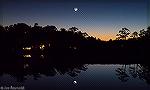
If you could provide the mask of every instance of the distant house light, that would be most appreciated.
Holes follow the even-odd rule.
[[[45,45],[40,45],[40,49],[42,49],[42,51],[45,47]]]
[[[24,48],[22,49],[24,50],[31,50],[31,47],[26,47]]]
[[[31,55],[23,55],[23,57],[31,57]]]

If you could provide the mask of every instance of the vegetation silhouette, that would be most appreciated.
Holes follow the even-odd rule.
[[[125,40],[126,40],[126,39],[130,33],[130,30],[126,28],[122,28],[122,30],[119,30],[119,34],[115,35],[120,37],[115,38],[117,39],[121,40],[119,39]]]
[[[125,28],[122,28],[116,36],[117,36],[116,40],[103,41],[94,37],[89,35],[85,32],[80,31],[77,27],[72,27],[68,29],[62,28],[59,31],[56,26],[50,25],[52,26],[46,25],[48,26],[39,26],[38,23],[35,23],[34,26],[30,26],[24,23],[18,23],[13,25],[5,26],[0,25],[0,56],[7,59],[3,60],[2,58],[1,62],[5,63],[12,62],[21,62],[23,61],[18,61],[18,58],[31,59],[35,62],[33,63],[40,62],[42,60],[46,62],[57,63],[111,63],[147,63],[149,60],[150,40],[150,27],[147,28],[147,30],[142,29],[139,33],[136,31],[132,33],[131,33],[129,29]],[[27,61],[26,59],[22,62]]]

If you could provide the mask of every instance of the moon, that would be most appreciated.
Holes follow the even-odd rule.
[[[78,12],[78,8],[74,8],[75,13],[77,10]]]
[[[77,84],[77,81],[73,81],[74,84]]]

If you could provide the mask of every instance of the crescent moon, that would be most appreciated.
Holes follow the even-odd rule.
[[[74,8],[75,13],[77,10],[78,12],[78,8]]]

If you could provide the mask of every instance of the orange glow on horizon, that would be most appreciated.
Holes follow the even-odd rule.
[[[98,38],[105,41],[109,41],[110,39],[115,40],[116,39],[116,35],[113,33],[104,33],[92,32],[88,32],[89,35],[92,36],[96,37],[98,40]]]

